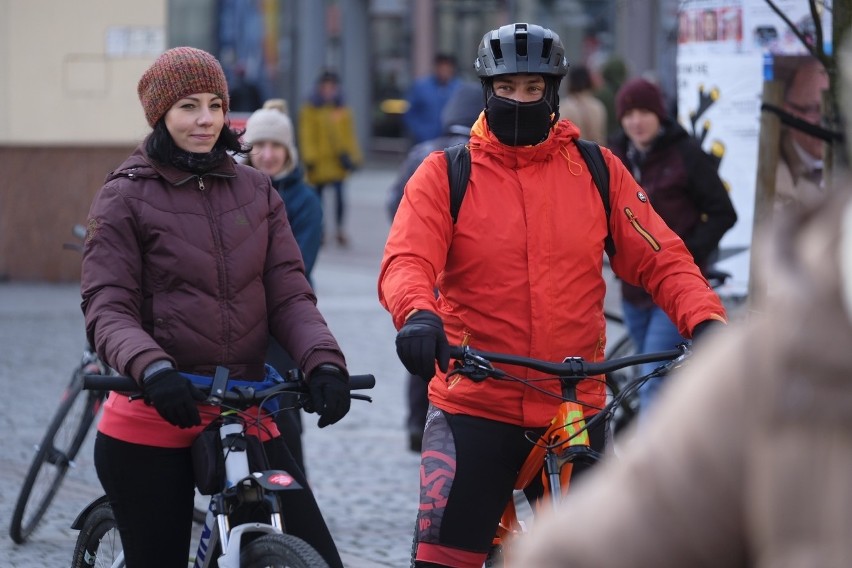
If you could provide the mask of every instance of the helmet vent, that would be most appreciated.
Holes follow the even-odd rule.
[[[491,39],[490,43],[492,52],[495,60],[502,60],[503,58],[502,50],[501,48],[499,39]]]
[[[521,57],[525,57],[528,55],[527,42],[527,35],[526,31],[522,32],[516,32],[516,51],[517,55]]]
[[[552,38],[546,38],[543,40],[542,59],[546,60],[550,58],[552,46],[553,41]]]

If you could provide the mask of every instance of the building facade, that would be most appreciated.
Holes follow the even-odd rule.
[[[515,21],[541,22],[557,31],[565,44],[569,61],[596,65],[621,53],[632,74],[654,72],[667,91],[673,93],[677,0],[283,0],[87,0],[79,2],[56,2],[52,0],[0,0],[0,89],[0,238],[0,279],[70,281],[79,278],[79,258],[62,248],[74,223],[84,222],[90,201],[105,177],[149,131],[136,96],[136,84],[140,76],[161,51],[177,45],[190,45],[211,51],[222,61],[231,89],[255,93],[232,114],[235,125],[247,116],[255,102],[270,98],[286,98],[293,119],[322,69],[338,71],[347,101],[354,111],[358,136],[367,153],[395,160],[407,147],[400,121],[404,93],[413,80],[430,72],[433,54],[440,51],[457,54],[461,75],[474,80],[472,64],[479,41],[486,30]]]

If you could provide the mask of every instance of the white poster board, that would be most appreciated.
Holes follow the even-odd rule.
[[[677,68],[678,120],[688,132],[700,139],[704,150],[723,149],[718,173],[728,188],[738,216],[737,224],[721,239],[718,267],[732,274],[730,281],[719,293],[724,296],[746,296],[748,285],[756,180],[761,97],[764,77],[771,78],[772,56],[802,54],[808,52],[786,23],[762,0],[686,0],[680,5]],[[813,37],[813,20],[806,0],[776,0],[776,5],[806,35]],[[827,43],[831,38],[830,13],[821,16]],[[830,52],[830,42],[825,47]]]

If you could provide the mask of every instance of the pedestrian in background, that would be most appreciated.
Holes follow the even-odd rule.
[[[456,60],[452,55],[440,53],[434,57],[432,73],[415,81],[410,87],[406,96],[408,107],[403,116],[404,123],[414,145],[436,138],[442,134],[441,112],[460,83],[460,79],[457,77]]]
[[[211,377],[218,366],[227,367],[232,378],[259,382],[267,378],[265,355],[270,331],[307,373],[311,402],[323,426],[337,422],[349,411],[350,397],[345,358],[317,307],[282,201],[264,173],[234,162],[230,154],[244,152],[237,133],[226,126],[230,100],[222,65],[209,53],[186,46],[164,51],[142,75],[137,88],[148,124],[154,129],[97,192],[89,212],[81,278],[82,305],[88,339],[105,363],[140,383],[145,403],[111,392],[99,421],[94,453],[97,472],[114,512],[128,568],[184,568],[190,544],[195,484],[190,448],[200,433],[220,416],[219,409],[200,404],[203,395],[181,372]],[[303,489],[277,493],[286,516],[288,531],[310,543],[332,567],[343,564],[307,481],[284,444],[271,416],[261,413],[260,436],[271,468],[289,471]]]
[[[405,185],[425,158],[431,153],[454,145],[467,143],[470,138],[471,128],[481,113],[483,105],[482,88],[478,83],[462,82],[454,92],[441,113],[442,134],[436,138],[423,142],[412,147],[399,169],[398,176],[391,187],[388,198],[388,212],[392,221],[404,193]],[[428,407],[428,381],[410,373],[406,374],[408,411],[406,423],[410,451],[420,452]]]
[[[581,137],[591,140],[601,145],[605,145],[607,141],[607,119],[606,108],[601,100],[594,94],[591,73],[584,64],[570,67],[568,76],[569,80],[567,96],[560,102],[560,117],[569,120],[579,128]]]
[[[331,71],[325,71],[319,77],[312,93],[299,112],[299,144],[306,169],[308,182],[314,186],[323,204],[323,192],[327,186],[334,190],[335,208],[333,216],[336,242],[342,246],[348,245],[349,239],[345,229],[346,204],[344,183],[347,177],[361,165],[362,155],[356,135],[352,112],[345,102],[338,75]],[[329,215],[324,215],[325,223],[327,229]]]
[[[737,216],[727,191],[718,174],[716,165],[696,140],[666,114],[664,97],[657,85],[643,78],[634,78],[625,83],[618,92],[616,98],[617,115],[622,129],[609,148],[618,156],[642,188],[641,198],[649,201],[661,218],[684,242],[698,267],[703,270],[707,269],[722,237],[736,222]],[[638,353],[668,350],[685,341],[677,326],[662,307],[657,305],[643,286],[634,285],[622,280],[621,287],[623,312],[626,326]],[[664,378],[656,378],[644,384],[640,390],[640,403],[643,414],[650,408]],[[640,374],[650,373],[658,364],[651,363],[640,366]]]
[[[286,215],[302,256],[306,276],[311,282],[311,273],[318,255],[322,233],[322,204],[314,188],[305,182],[295,142],[292,122],[286,113],[286,103],[281,99],[271,99],[265,103],[263,108],[255,111],[247,120],[243,141],[252,147],[245,163],[267,174],[284,202]],[[284,440],[302,471],[306,472],[301,436],[302,430],[301,412],[294,404],[296,396],[292,395],[283,395],[281,405],[282,409],[276,415],[275,419]],[[266,359],[283,377],[299,366],[274,337],[270,335]]]
[[[792,208],[805,209],[818,203],[826,196],[823,177],[823,162],[824,142],[791,126],[783,125],[781,131],[778,166],[776,170],[775,209]],[[799,60],[792,69],[784,68],[787,72],[784,87],[783,109],[797,118],[815,125],[820,125],[822,117],[822,93],[829,88],[829,78],[822,64],[816,58],[808,57],[803,61]]]
[[[623,60],[614,56],[605,62],[602,66],[600,71],[601,85],[594,90],[595,94],[603,103],[607,112],[607,139],[617,134],[620,129],[620,123],[617,116],[615,108],[615,96],[622,84],[627,79],[627,66]]]

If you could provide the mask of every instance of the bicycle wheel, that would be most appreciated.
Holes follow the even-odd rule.
[[[245,545],[240,554],[240,567],[245,568],[259,568],[264,567],[285,568],[329,568],[327,564],[317,551],[304,541],[292,535],[272,533],[262,535]]]
[[[32,533],[50,505],[57,492],[68,469],[74,465],[74,460],[100,408],[104,393],[92,391],[82,392],[82,370],[78,369],[74,373],[61,402],[39,446],[31,464],[15,506],[10,526],[10,536],[18,544],[23,543]]]
[[[639,412],[639,400],[638,393],[634,392],[622,400],[621,404],[615,408],[611,424],[614,435],[628,426]],[[607,374],[605,378],[609,396],[615,396],[636,377],[636,367],[630,367]],[[607,359],[614,359],[635,354],[635,347],[629,335],[625,334],[622,338],[617,341],[607,355]]]
[[[114,566],[116,561],[122,554],[122,546],[111,507],[106,501],[95,506],[86,517],[77,539],[74,550],[71,567],[76,568],[109,567]],[[123,562],[117,566],[124,566]]]

